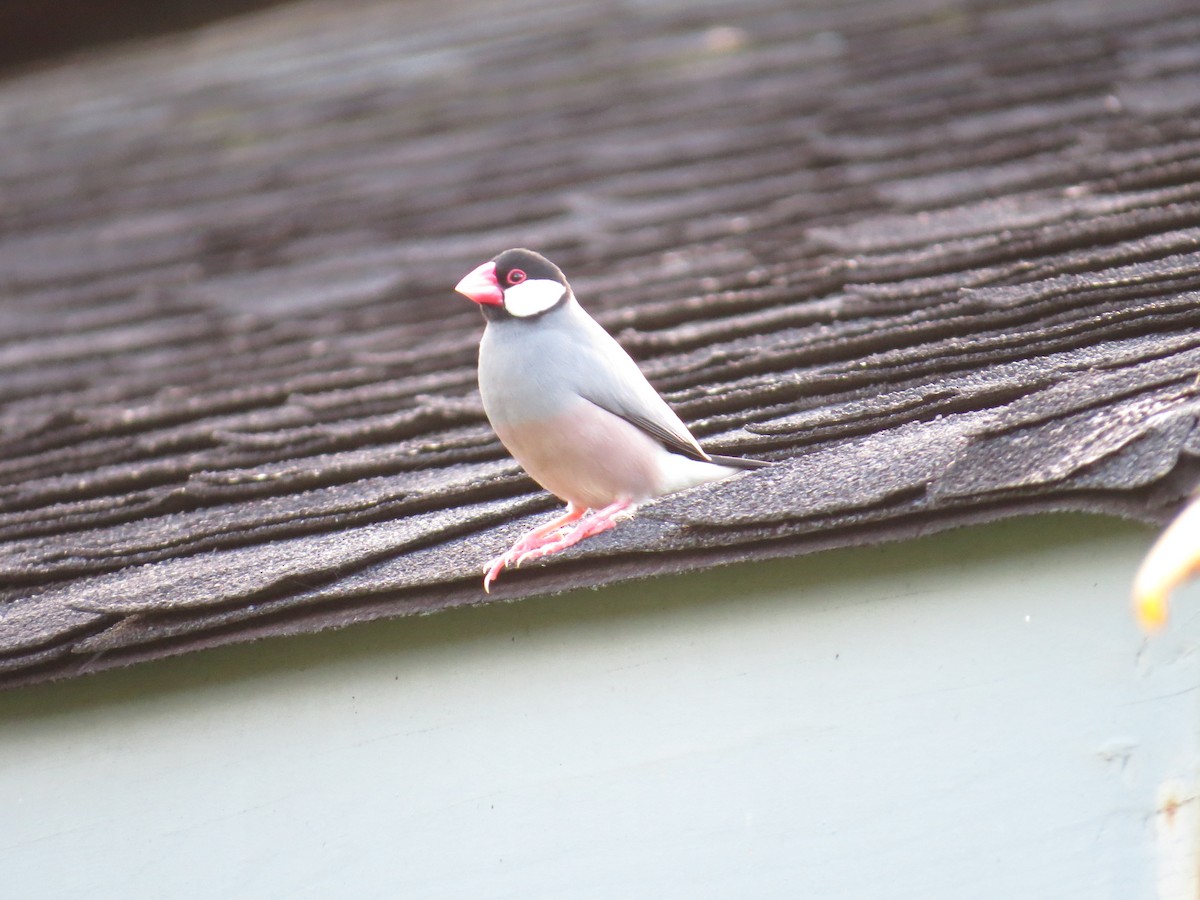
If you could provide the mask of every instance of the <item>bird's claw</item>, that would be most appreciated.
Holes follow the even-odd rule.
[[[490,585],[499,575],[504,568],[503,557],[499,557],[498,561],[494,561],[484,568],[483,590],[490,595]]]
[[[567,514],[557,520],[530,532],[517,541],[506,553],[491,560],[484,568],[484,591],[490,594],[490,584],[507,568],[518,568],[523,562],[539,559],[564,550],[586,538],[610,529],[620,520],[627,518],[637,509],[636,505],[627,500],[619,500],[602,509],[586,512],[570,506]]]
[[[569,541],[570,534],[560,534],[555,539],[537,547],[530,548],[521,552],[511,564],[512,568],[519,568],[524,562],[538,559],[555,553],[572,545],[576,541]]]
[[[547,533],[535,536],[531,534],[523,536],[505,553],[491,559],[483,567],[484,578],[483,585],[485,592],[490,594],[490,584],[495,581],[506,568],[519,568],[522,562],[545,555],[539,552],[542,548],[552,546],[557,543],[568,526],[564,525]]]

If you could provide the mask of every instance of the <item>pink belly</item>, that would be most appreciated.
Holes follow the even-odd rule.
[[[626,421],[586,401],[581,402],[567,414],[548,420],[496,427],[497,434],[506,447],[535,481],[563,500],[586,508],[599,508],[618,500],[642,501],[661,493],[661,459],[667,454],[660,444]]]

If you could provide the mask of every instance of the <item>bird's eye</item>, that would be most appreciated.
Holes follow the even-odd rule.
[[[520,269],[511,269],[505,278],[508,285],[516,285],[526,280],[526,273]]]

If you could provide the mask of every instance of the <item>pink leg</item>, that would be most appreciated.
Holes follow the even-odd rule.
[[[557,531],[578,520],[584,515],[585,510],[568,503],[565,513],[556,519],[535,528],[520,537],[507,552],[489,561],[484,568],[484,591],[490,593],[490,583],[496,579],[503,569],[517,562],[524,554],[534,550],[554,540],[553,536]]]
[[[524,562],[548,556],[566,549],[587,538],[613,528],[620,519],[629,517],[636,510],[636,506],[631,500],[619,500],[583,518],[571,531],[543,543],[537,547],[526,550],[517,557],[514,565],[519,566]]]

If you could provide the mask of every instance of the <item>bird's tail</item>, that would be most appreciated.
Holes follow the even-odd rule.
[[[718,455],[710,455],[709,459],[713,463],[734,468],[749,470],[767,467],[774,463],[768,461]]]

